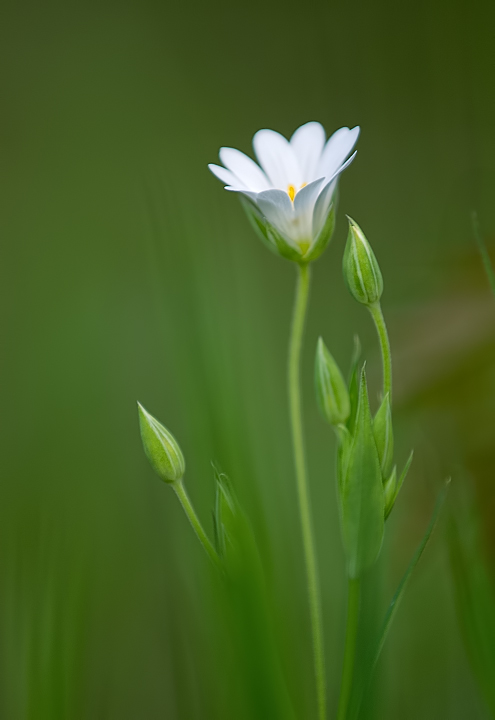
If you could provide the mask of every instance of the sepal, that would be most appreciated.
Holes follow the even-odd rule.
[[[336,219],[335,202],[332,202],[327,216],[323,226],[308,251],[303,257],[303,261],[306,263],[312,262],[318,259],[322,254],[330,242],[334,232]]]
[[[241,197],[241,203],[245,211],[252,226],[265,245],[273,252],[291,261],[299,263],[303,261],[303,255],[300,249],[295,246],[266,219],[255,205],[245,197]]]

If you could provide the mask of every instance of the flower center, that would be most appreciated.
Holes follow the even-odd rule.
[[[287,192],[289,196],[291,201],[294,202],[294,200],[295,196],[298,191],[295,186],[296,185],[290,184],[289,183],[287,190]],[[306,186],[308,184],[305,182],[300,186],[299,190]]]

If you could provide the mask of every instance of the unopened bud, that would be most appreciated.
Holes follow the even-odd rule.
[[[175,483],[181,480],[185,472],[185,461],[181,450],[176,440],[170,432],[138,403],[141,436],[145,453],[151,465],[160,478],[167,483]]]
[[[361,229],[352,219],[348,217],[349,225],[349,231],[343,261],[343,272],[346,283],[350,292],[357,301],[368,306],[372,305],[380,300],[383,290],[383,280],[378,263],[371,247]]]
[[[340,369],[320,336],[317,347],[315,366],[315,381],[317,401],[321,412],[326,421],[335,426],[346,423],[350,414],[350,402],[348,390]]]

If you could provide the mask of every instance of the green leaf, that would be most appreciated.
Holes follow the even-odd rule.
[[[389,477],[384,484],[385,506],[385,518],[386,520],[391,511],[394,505],[397,493],[397,469],[395,465]]]
[[[354,435],[350,449],[346,468],[342,474],[341,490],[340,494],[343,537],[348,566],[348,573],[351,578],[358,578],[363,571],[375,562],[381,549],[384,530],[384,496],[382,478],[378,454],[374,437],[368,397],[365,372],[364,367],[361,374],[358,409]]]
[[[397,481],[396,474],[396,468],[394,467],[393,471],[385,486],[385,519],[387,519],[394,506],[399,493],[410,468],[413,459],[414,451],[411,452],[400,476]]]
[[[338,366],[321,337],[318,341],[315,362],[315,383],[316,395],[319,408],[325,420],[330,424],[335,426],[345,424],[350,414],[350,405],[348,389]]]
[[[383,622],[381,630],[377,641],[375,650],[367,681],[363,689],[362,701],[363,697],[369,686],[390,628],[406,589],[408,582],[426,547],[436,525],[439,517],[440,512],[445,500],[450,480],[447,480],[444,487],[438,496],[432,516],[428,527],[409,565],[400,582],[391,602]]]
[[[414,455],[414,451],[411,451],[407,461],[403,470],[398,480],[397,484],[396,497],[397,497],[400,491],[410,468]]]
[[[382,475],[384,478],[389,475],[393,459],[394,443],[389,393],[387,393],[383,399],[373,421],[373,430],[380,460]]]

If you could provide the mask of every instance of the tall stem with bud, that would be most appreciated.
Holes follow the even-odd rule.
[[[389,395],[389,401],[392,405],[392,362],[389,338],[385,321],[380,303],[377,302],[369,307],[378,335],[381,349],[383,369],[383,380],[384,390],[383,395]]]
[[[192,504],[181,479],[181,480],[172,484],[173,488],[191,525],[208,556],[214,565],[219,565],[219,557],[217,553],[205,532]]]

